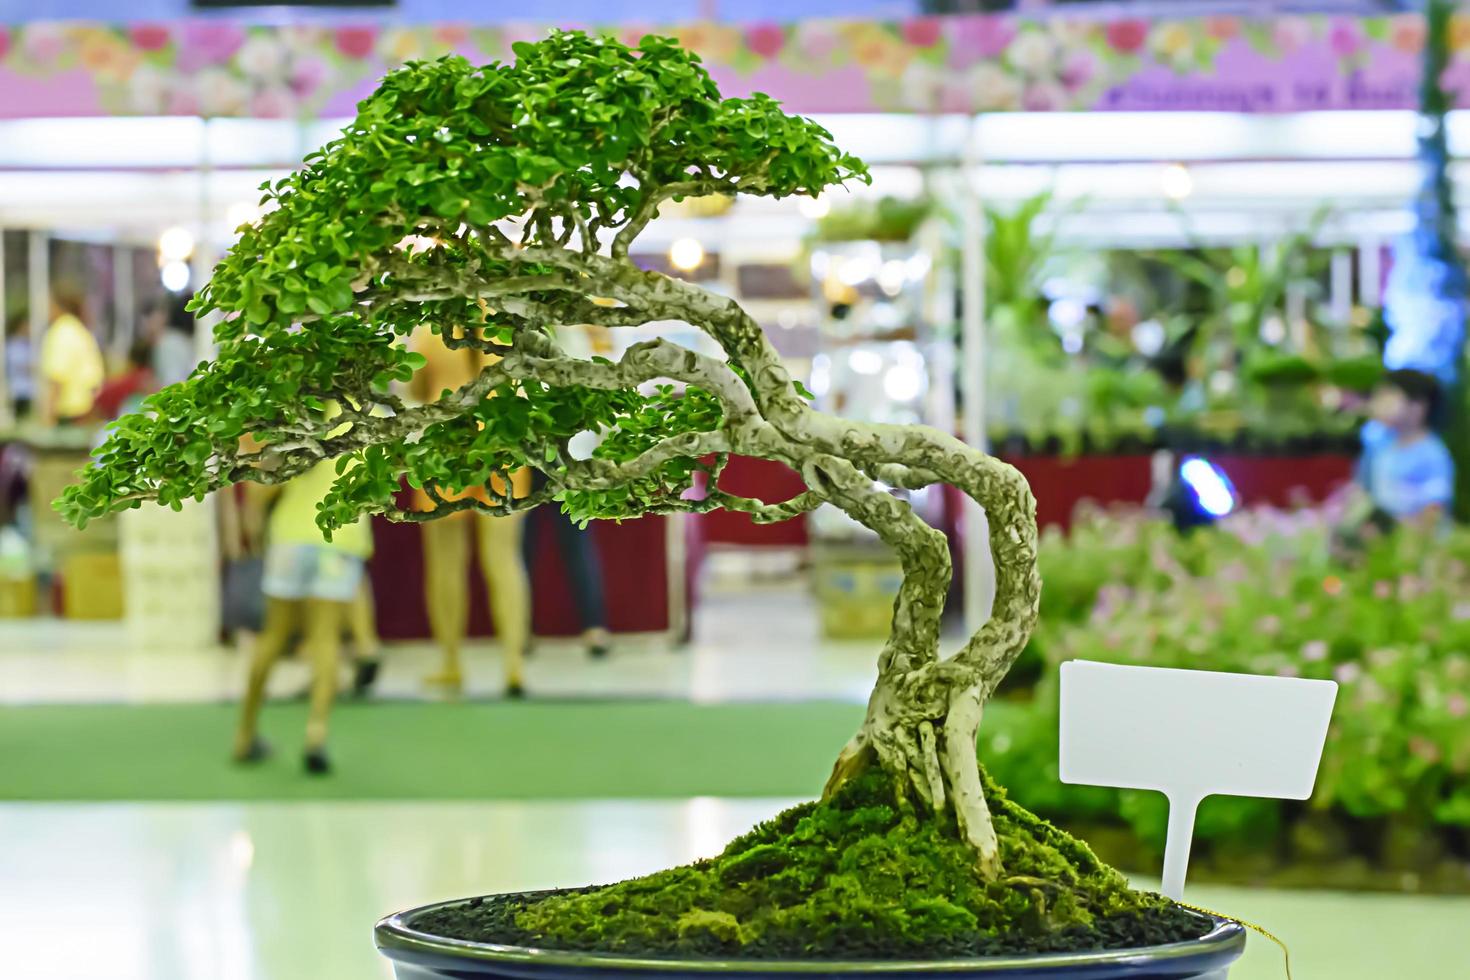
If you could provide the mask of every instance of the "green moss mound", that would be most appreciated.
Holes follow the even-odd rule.
[[[830,958],[834,959],[933,958],[1144,946],[1196,938],[1209,930],[1211,923],[1159,896],[1131,890],[1120,873],[1099,861],[1087,846],[1015,804],[987,779],[987,791],[1001,844],[1006,877],[993,883],[982,880],[953,826],[919,816],[897,800],[888,777],[874,771],[851,782],[830,801],[795,807],[731,843],[719,857],[613,885],[572,892],[478,900],[423,915],[412,923],[416,929],[452,938],[649,957]]]

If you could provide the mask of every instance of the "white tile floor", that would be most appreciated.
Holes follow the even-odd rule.
[[[880,642],[831,642],[819,637],[809,597],[797,588],[772,588],[707,596],[700,609],[694,643],[678,648],[651,635],[619,638],[610,657],[592,663],[577,644],[562,640],[540,641],[527,666],[527,689],[540,697],[669,697],[705,702],[728,700],[867,700]],[[138,650],[130,646],[121,624],[37,620],[0,620],[0,704],[215,701],[235,698],[243,680],[242,656],[231,650]],[[420,681],[435,668],[436,658],[430,643],[389,645],[378,693],[387,698],[432,696]],[[468,645],[465,697],[493,697],[501,691],[502,677],[497,648],[488,639]],[[304,664],[286,661],[273,677],[273,694],[302,691],[308,681]]]
[[[780,808],[777,801],[695,799],[684,803],[413,803],[0,805],[0,978],[12,980],[360,980],[391,975],[371,946],[371,924],[383,913],[466,894],[612,880],[716,852],[730,837]],[[644,642],[624,644],[606,663],[590,663],[572,646],[544,646],[531,663],[529,685],[541,695],[786,699],[866,697],[876,644],[829,644],[818,639],[810,606],[800,593],[779,591],[710,598],[703,607],[696,643],[682,653]],[[1192,901],[1261,923],[1291,943],[1296,980],[1464,980],[1470,973],[1470,900],[1208,888],[1190,891]],[[118,627],[0,623],[0,702],[214,700],[232,696],[239,682],[238,656],[218,651],[129,651]],[[383,684],[387,696],[418,696],[433,655],[425,645],[392,650]],[[1232,980],[1273,980],[1284,975],[1275,948],[1256,938]],[[500,674],[492,648],[482,646],[472,657],[470,695],[493,693]],[[282,690],[296,690],[305,677],[288,669],[279,677]]]
[[[2,805],[0,814],[0,975],[12,980],[361,980],[392,975],[371,946],[371,925],[385,913],[446,898],[482,893],[614,880],[716,852],[728,838],[779,809],[779,801],[695,799],[682,804],[625,802],[468,804]],[[1470,900],[1202,888],[1190,890],[1190,900],[1263,924],[1291,944],[1296,980],[1463,980],[1470,957]],[[1276,980],[1284,975],[1277,948],[1255,937],[1231,980]]]

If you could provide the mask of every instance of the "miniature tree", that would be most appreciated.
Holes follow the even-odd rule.
[[[149,499],[172,505],[237,481],[281,482],[331,457],[339,475],[318,516],[327,533],[367,512],[417,522],[472,507],[503,515],[554,501],[582,520],[732,509],[767,523],[833,504],[873,531],[899,554],[904,574],[865,722],[837,759],[827,793],[876,765],[892,775],[899,795],[931,815],[951,815],[986,880],[1001,875],[1001,855],[975,753],[983,705],[1027,642],[1039,597],[1033,497],[1016,470],[933,428],[857,423],[815,411],[755,321],[732,300],[632,263],[629,248],[663,203],[696,194],[810,195],[868,174],[813,122],[787,115],[767,96],[724,100],[696,58],[665,38],[648,37],[636,48],[570,31],[515,48],[516,64],[474,67],[459,57],[409,65],[388,75],[345,131],[264,195],[276,207],[242,233],[195,301],[197,313],[219,312],[218,357],[120,422],[59,507],[75,524]],[[940,619],[952,572],[946,540],[888,488],[916,489],[940,483],[954,484],[986,509],[997,580],[993,616],[950,656],[940,649]],[[390,391],[422,362],[399,341],[424,326],[449,344],[499,356],[471,382],[424,405],[409,408]],[[572,358],[557,347],[556,328],[576,324],[628,327],[668,320],[687,322],[712,337],[723,359],[657,339],[632,345],[620,361]],[[774,504],[729,494],[716,482],[730,453],[780,461],[802,475],[806,490]],[[545,473],[546,488],[526,498],[455,496],[525,465]],[[435,510],[400,511],[393,502],[402,479],[427,490]],[[591,458],[573,458],[569,440],[588,429],[604,436]]]

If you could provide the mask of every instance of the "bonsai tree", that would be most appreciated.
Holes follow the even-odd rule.
[[[471,507],[502,515],[554,501],[580,521],[730,509],[767,523],[831,504],[866,526],[897,552],[905,572],[864,722],[838,756],[825,792],[830,801],[856,781],[883,786],[900,809],[956,841],[981,890],[1028,869],[1008,869],[975,748],[986,701],[1028,641],[1039,605],[1034,500],[1018,471],[933,428],[857,423],[815,411],[756,322],[734,300],[634,264],[629,250],[663,203],[692,195],[809,195],[869,175],[814,122],[787,115],[767,96],[724,100],[696,58],[665,38],[647,37],[634,50],[610,39],[569,32],[515,46],[516,63],[474,67],[459,57],[409,65],[389,74],[343,133],[265,193],[272,210],[246,228],[194,302],[197,313],[219,312],[218,357],[120,422],[59,507],[75,523],[148,500],[174,505],[236,481],[279,482],[334,457],[339,475],[318,516],[326,533],[366,513],[419,522]],[[956,650],[941,650],[941,614],[952,571],[946,540],[890,488],[913,490],[939,483],[954,484],[986,509],[997,579],[993,616]],[[399,340],[424,326],[452,347],[471,347],[498,357],[471,382],[414,408],[391,392],[420,362]],[[562,325],[638,326],[671,320],[692,324],[710,337],[718,356],[657,339],[633,344],[619,361],[568,357],[556,343]],[[717,481],[730,453],[780,461],[800,473],[807,489],[791,499],[773,503],[731,495]],[[458,495],[526,465],[546,475],[545,489],[526,497]],[[429,512],[400,510],[393,501],[403,481],[425,489],[437,507]],[[1086,848],[1071,841],[1053,875],[1098,870]],[[589,429],[604,437],[588,459],[570,453],[571,437]],[[1108,890],[1126,893],[1121,877],[1109,871]]]

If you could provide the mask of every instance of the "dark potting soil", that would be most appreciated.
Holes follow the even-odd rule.
[[[1058,931],[1029,934],[1018,931],[998,935],[969,932],[933,938],[922,950],[905,943],[893,944],[864,929],[830,935],[817,941],[791,936],[769,935],[738,945],[706,932],[687,934],[672,944],[651,941],[626,943],[615,950],[602,949],[596,940],[580,941],[576,936],[560,937],[553,947],[545,937],[520,926],[516,917],[550,896],[587,892],[564,892],[489,896],[423,913],[409,923],[413,929],[440,937],[518,947],[604,953],[645,959],[676,958],[742,958],[772,960],[828,959],[841,961],[962,958],[1140,948],[1197,939],[1212,930],[1213,922],[1176,904],[1098,919],[1089,926],[1071,926]]]
[[[992,879],[979,874],[973,852],[960,838],[952,821],[920,815],[881,772],[869,772],[850,781],[828,800],[794,807],[733,842],[715,858],[621,883],[572,891],[480,899],[425,913],[411,923],[420,931],[451,938],[518,946],[654,958],[801,959],[928,959],[1144,947],[1198,938],[1213,928],[1209,920],[1154,894],[1134,891],[1119,872],[1099,860],[1086,845],[1014,803],[982,772],[1005,873]]]

